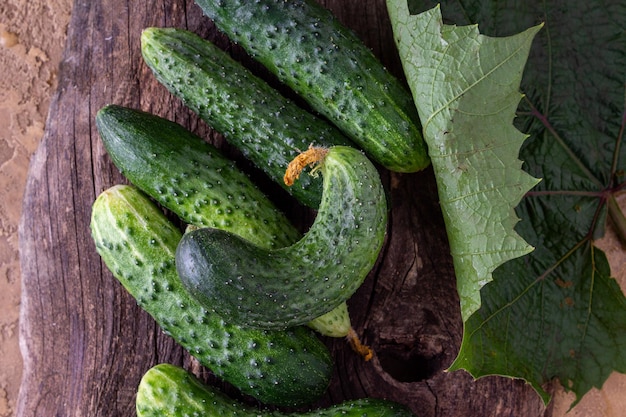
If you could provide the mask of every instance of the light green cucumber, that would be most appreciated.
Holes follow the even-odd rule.
[[[374,160],[393,171],[412,172],[423,169],[430,163],[413,99],[408,89],[382,65],[369,48],[350,30],[341,24],[332,13],[313,0],[196,0],[196,2],[220,30],[262,64],[280,80],[300,95],[311,107],[334,123]]]
[[[301,235],[291,223],[236,165],[216,148],[178,124],[150,113],[116,105],[108,105],[99,110],[96,116],[96,126],[108,154],[116,166],[130,182],[187,223],[197,227],[212,227],[230,231],[262,247],[273,248],[288,246],[300,239]],[[343,305],[323,317],[313,320],[310,326],[323,335],[333,337],[346,337],[350,328],[350,319],[347,314],[347,306]]]
[[[311,149],[307,152],[320,153],[319,171],[323,178],[323,196],[315,221],[303,238],[291,246],[272,250],[261,247],[223,230],[204,228],[185,234],[177,249],[176,264],[180,279],[191,294],[202,304],[213,309],[228,320],[243,325],[269,329],[284,328],[305,323],[328,312],[347,300],[359,287],[375,263],[384,240],[387,223],[387,208],[385,195],[378,171],[363,153],[351,147],[337,146],[327,149]],[[307,157],[297,158],[295,162],[308,161]]]
[[[319,333],[326,336],[333,337],[346,337],[350,334],[351,328],[351,321],[348,309],[347,303],[343,302],[330,311],[318,317],[307,323],[307,325]]]
[[[92,207],[91,229],[96,248],[106,266],[136,300],[139,306],[151,315],[162,329],[214,373],[241,390],[265,403],[281,405],[300,405],[312,402],[324,393],[328,386],[332,370],[332,360],[327,349],[308,327],[296,327],[278,332],[244,328],[227,322],[221,317],[197,303],[187,292],[178,278],[175,267],[175,251],[182,234],[152,201],[133,186],[119,185],[110,188],[99,195]]]
[[[337,416],[354,417],[414,417],[413,413],[405,406],[391,401],[371,398],[366,398],[348,401],[323,409],[315,409],[310,411],[285,413],[286,412],[264,410],[243,404],[226,396],[215,388],[204,384],[192,374],[181,368],[170,364],[158,364],[147,371],[139,383],[136,399],[136,411],[138,417],[161,417],[165,416],[174,417],[196,416],[211,417],[333,417]]]
[[[147,28],[142,32],[141,43],[144,60],[155,76],[172,94],[181,98],[186,105],[196,113],[255,165],[302,203],[316,210],[321,197],[321,180],[306,175],[295,187],[286,187],[281,179],[289,162],[312,144],[317,146],[346,145],[350,143],[335,127],[305,111],[271,87],[213,44],[188,31],[174,28]]]

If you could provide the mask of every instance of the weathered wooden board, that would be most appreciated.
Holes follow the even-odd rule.
[[[239,154],[228,149],[214,133],[160,86],[143,63],[140,54],[140,31],[147,26],[173,26],[186,28],[213,40],[263,75],[263,71],[218,33],[192,1],[174,0],[96,0],[75,2],[57,92],[52,103],[43,142],[32,159],[20,230],[23,283],[21,339],[25,365],[18,416],[134,416],[134,394],[139,379],[150,366],[163,361],[198,369],[193,360],[155,325],[103,266],[92,243],[88,228],[92,202],[102,190],[124,180],[105,154],[94,125],[95,112],[108,102],[147,110],[180,123],[226,149],[235,159]],[[346,399],[368,396],[389,398],[409,405],[419,416],[543,416],[549,414],[533,391],[522,382],[495,377],[474,381],[465,372],[445,373],[460,344],[462,326],[451,261],[431,170],[404,176],[383,172],[392,205],[388,238],[378,264],[349,305],[357,332],[378,354],[367,364],[354,354],[343,340],[326,340],[336,359],[336,372],[327,395],[315,405],[324,406]],[[336,0],[324,2],[342,21],[355,30],[393,72],[402,76],[383,0]],[[303,228],[311,214],[289,201],[266,181],[262,185]],[[236,394],[207,372],[200,370],[206,380]]]

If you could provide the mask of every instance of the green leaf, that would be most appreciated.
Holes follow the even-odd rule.
[[[452,253],[463,319],[467,320],[481,305],[480,289],[491,280],[494,269],[509,260],[529,253],[533,249],[513,230],[518,220],[514,208],[526,192],[538,181],[522,170],[518,154],[525,136],[511,124],[520,99],[519,85],[531,42],[540,27],[534,27],[520,34],[506,38],[491,38],[479,34],[477,26],[459,27],[444,25],[438,7],[418,15],[410,15],[406,1],[388,0],[388,8],[404,69],[418,109],[437,181],[440,200]]]
[[[521,84],[524,94],[515,123],[520,130],[530,134],[520,152],[527,172],[544,180],[524,197],[516,211],[522,220],[515,229],[536,249],[531,254],[507,262],[494,271],[493,280],[481,290],[482,306],[466,320],[461,350],[450,370],[465,369],[476,377],[495,374],[526,379],[547,402],[550,396],[542,389],[545,383],[556,378],[577,396],[573,406],[593,387],[601,387],[612,371],[626,372],[626,298],[614,279],[604,253],[594,246],[593,240],[603,235],[607,219],[611,217],[619,230],[624,228],[624,217],[615,204],[614,195],[625,190],[626,150],[622,143],[626,122],[626,3],[592,0],[515,1],[511,0],[442,1],[445,21],[461,24],[479,24],[483,32],[495,36],[516,33],[541,20],[545,25],[534,41]],[[413,0],[410,10],[417,12],[433,6],[434,2]]]

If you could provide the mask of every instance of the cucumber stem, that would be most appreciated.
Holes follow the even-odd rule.
[[[365,361],[370,361],[373,357],[373,351],[370,347],[363,344],[360,340],[354,329],[350,328],[348,335],[346,336],[349,343],[353,350],[364,358]]]
[[[304,168],[310,165],[319,164],[324,158],[328,151],[328,148],[316,147],[310,145],[308,149],[297,156],[289,163],[284,176],[284,182],[287,186],[291,186],[299,177]]]

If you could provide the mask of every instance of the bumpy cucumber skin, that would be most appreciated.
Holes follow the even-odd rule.
[[[347,303],[345,302],[339,305],[332,310],[313,320],[307,323],[308,326],[323,335],[331,337],[347,337],[351,329],[351,320],[349,314]]]
[[[284,328],[305,323],[328,312],[349,298],[359,287],[375,263],[384,240],[387,222],[387,209],[384,191],[377,170],[362,152],[350,147],[337,146],[329,149],[319,167],[324,181],[323,197],[315,221],[303,238],[291,246],[274,250],[267,250],[222,230],[206,228],[196,230],[185,235],[177,248],[176,264],[180,279],[188,290],[201,304],[213,309],[227,319],[239,324],[268,329]]]
[[[96,116],[96,125],[106,149],[113,162],[129,181],[174,213],[185,222],[197,227],[215,227],[232,232],[260,246],[271,248],[289,246],[301,238],[301,234],[252,183],[248,177],[214,147],[176,123],[149,113],[116,105],[109,105],[102,108]],[[347,307],[343,305],[310,323],[310,327],[323,335],[333,337],[345,337],[350,327],[350,318],[344,311]]]
[[[300,235],[287,219],[234,163],[214,147],[178,124],[152,114],[116,105],[108,105],[99,110],[96,116],[96,125],[103,143],[113,162],[128,180],[162,205],[177,214],[184,222],[201,227],[213,227],[230,231],[254,242],[260,242],[269,247],[280,247],[289,245],[298,239]]]
[[[286,413],[278,411],[265,411],[245,405],[229,398],[214,388],[204,385],[194,376],[183,369],[169,364],[160,364],[153,367],[145,373],[139,385],[136,400],[137,417],[159,417],[166,416],[175,417],[192,416],[215,417],[333,417],[337,416],[356,417],[416,417],[407,407],[394,402],[377,399],[367,398],[348,401],[326,408],[297,413]]]
[[[195,0],[219,29],[277,76],[280,80],[302,96],[312,108],[329,119],[376,161],[392,171],[413,172],[425,168],[430,162],[421,132],[417,111],[410,93],[380,62],[353,32],[345,27],[326,9],[313,0],[255,0]]]
[[[307,404],[321,396],[328,387],[332,370],[332,360],[328,351],[311,330],[305,327],[292,328],[282,332],[263,331],[241,327],[225,322],[222,318],[199,305],[185,290],[177,276],[174,261],[176,247],[181,238],[181,233],[147,197],[133,186],[117,185],[103,192],[94,203],[92,210],[91,229],[96,248],[106,265],[144,310],[152,316],[162,329],[215,374],[262,402],[285,406]]]
[[[213,128],[220,133],[247,158],[301,203],[316,209],[321,197],[321,180],[304,175],[302,181],[294,187],[286,187],[282,180],[285,170],[292,159],[312,144],[318,146],[349,145],[350,141],[333,126],[305,111],[282,95],[214,45],[190,32],[174,28],[146,28],[141,35],[143,59],[153,72],[157,80],[195,112]]]

